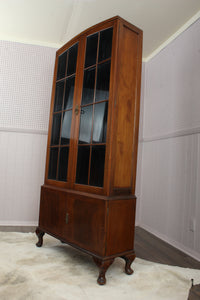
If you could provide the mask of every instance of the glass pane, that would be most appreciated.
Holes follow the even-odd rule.
[[[88,146],[79,146],[78,149],[77,169],[76,172],[76,183],[84,184],[88,184],[88,173],[89,165],[90,147]]]
[[[96,90],[96,94],[95,101],[107,100],[109,97],[109,91],[110,73],[110,62],[108,62],[98,65],[97,78]]]
[[[62,145],[67,144],[69,144],[70,138],[71,126],[72,114],[72,110],[68,111],[67,111],[63,113],[62,129],[61,132],[61,143]]]
[[[56,85],[55,99],[54,102],[54,112],[61,111],[62,109],[63,98],[64,88],[64,81],[60,81],[62,82],[58,82]]]
[[[82,96],[82,105],[91,103],[93,102],[94,94],[95,75],[95,73],[96,67],[95,69],[95,67],[90,69],[85,70],[84,75],[83,89]]]
[[[82,107],[81,110],[80,129],[79,136],[79,143],[90,143],[91,139],[91,133],[92,123],[92,119],[93,105],[90,106]]]
[[[77,43],[68,50],[69,52],[68,61],[67,76],[68,76],[75,73],[76,71],[77,56],[78,48],[78,43]]]
[[[109,58],[111,57],[112,45],[112,39],[113,29],[111,28],[108,29],[100,32],[100,36],[99,51],[99,56],[98,60],[99,62]]]
[[[67,147],[62,147],[60,148],[59,163],[58,176],[58,180],[63,181],[67,181],[67,174],[68,164],[68,160],[69,148]]]
[[[48,174],[48,179],[54,179],[55,181],[56,177],[57,167],[58,151],[58,148],[51,148],[50,151],[49,167]]]
[[[93,143],[105,143],[106,141],[107,123],[107,116],[108,106],[108,102],[101,102],[103,103],[96,104],[94,110],[94,116],[93,135]]]
[[[59,56],[58,61],[57,77],[57,81],[58,80],[65,77],[66,65],[67,55],[67,51],[65,52],[61,55]]]
[[[105,146],[93,146],[92,149],[91,163],[90,174],[90,179],[89,184],[93,186],[97,186],[102,187],[103,185],[104,175],[104,171],[105,153]]]
[[[87,38],[86,52],[85,63],[85,67],[88,67],[92,65],[96,64],[97,49],[98,39],[98,33],[95,34],[88,37]]]
[[[51,136],[51,145],[58,145],[59,143],[60,132],[61,120],[61,113],[56,113],[58,114],[54,114],[53,117],[52,131]]]
[[[75,77],[71,77],[66,80],[65,94],[64,103],[64,110],[72,108],[73,104],[74,89]]]

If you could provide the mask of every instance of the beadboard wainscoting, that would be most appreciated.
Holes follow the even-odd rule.
[[[37,46],[5,41],[0,41],[0,171],[0,225],[29,226],[33,226],[37,225],[38,219],[40,192],[40,187],[44,179],[44,175],[47,135],[53,73],[56,50],[55,48]]]
[[[144,118],[143,131],[143,146],[141,179],[140,212],[139,225],[196,258],[200,261],[200,143],[200,28],[200,18],[176,39],[151,60],[145,64]]]
[[[191,255],[200,260],[200,238],[199,240],[200,220],[199,216],[200,208],[199,200],[200,190],[200,138],[200,134],[192,134],[194,135],[181,136],[148,142],[144,142],[143,147],[142,191],[140,210],[141,215],[140,224],[142,227]]]
[[[44,172],[46,151],[47,135],[36,133],[27,133],[16,131],[9,132],[9,131],[4,132],[0,130],[0,145],[1,143],[0,156],[0,200],[1,204],[0,215],[0,225],[13,226],[36,226],[39,212],[40,187],[44,179]]]

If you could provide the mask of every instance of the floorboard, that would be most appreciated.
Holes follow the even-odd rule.
[[[140,258],[159,263],[188,268],[200,269],[200,262],[191,257],[183,252],[179,250],[167,243],[150,233],[140,227],[136,227],[135,234],[135,248],[136,256]]]

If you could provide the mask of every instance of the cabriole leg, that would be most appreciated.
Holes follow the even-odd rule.
[[[38,226],[35,232],[38,238],[38,242],[36,244],[37,247],[41,247],[43,243],[43,237],[45,233],[44,231],[43,233],[43,231],[39,229],[39,228]]]
[[[135,258],[135,254],[130,254],[132,255],[128,255],[122,256],[120,257],[124,259],[126,264],[125,265],[125,272],[127,275],[131,275],[133,273],[133,269],[132,271],[131,265],[132,263]]]
[[[93,259],[96,264],[99,268],[99,275],[97,281],[99,285],[104,285],[106,282],[105,274],[110,265],[113,263],[114,259],[115,258],[104,261],[95,257],[93,257]]]

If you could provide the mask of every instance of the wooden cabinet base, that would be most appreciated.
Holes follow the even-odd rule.
[[[40,213],[39,225],[36,230],[36,234],[38,238],[37,246],[41,247],[43,243],[43,237],[45,233],[49,234],[58,239],[62,242],[70,245],[92,256],[94,261],[99,268],[99,276],[97,282],[101,285],[106,283],[105,273],[116,257],[122,257],[125,261],[125,273],[129,275],[134,273],[130,266],[135,257],[135,254],[133,249],[134,245],[135,208],[136,204],[136,199],[134,195],[124,196],[114,196],[110,197],[87,193],[75,192],[71,190],[66,190],[59,188],[44,185],[41,190]]]

